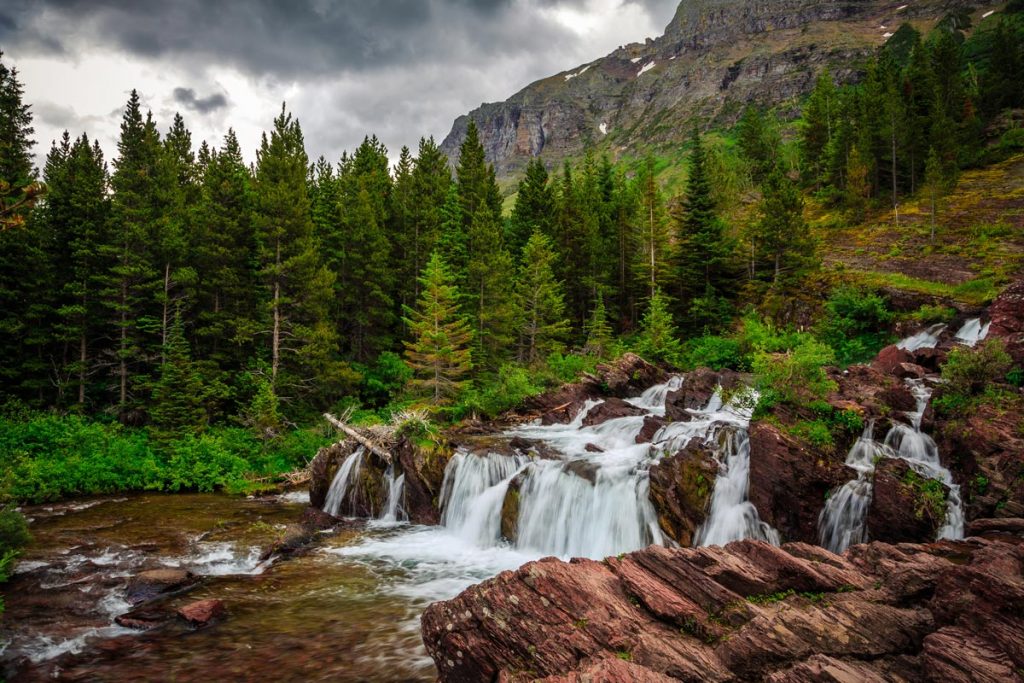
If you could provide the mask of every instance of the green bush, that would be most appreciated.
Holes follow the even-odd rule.
[[[966,396],[975,396],[983,392],[988,385],[1003,380],[1011,368],[1012,360],[1006,352],[1003,342],[998,339],[992,339],[973,349],[965,348],[955,348],[951,350],[941,370],[942,377],[945,381],[944,393]]]
[[[706,335],[689,341],[684,346],[682,354],[681,367],[685,370],[689,370],[699,367],[708,367],[715,370],[729,369],[740,370],[746,370],[750,368],[746,358],[742,352],[740,341],[734,338],[711,335]]]
[[[818,328],[819,338],[835,350],[837,362],[843,365],[869,360],[890,341],[889,325],[894,317],[888,309],[886,300],[874,293],[855,287],[843,287],[833,291],[825,306],[825,314]]]
[[[834,362],[834,354],[830,347],[813,339],[806,339],[798,346],[784,353],[773,353],[761,352],[755,355],[752,368],[758,376],[757,381],[763,399],[759,406],[761,412],[774,403],[783,402],[798,406],[808,406],[817,399],[823,399],[836,386],[826,375],[824,368]]]
[[[584,373],[592,373],[596,367],[597,359],[590,356],[571,354],[552,353],[546,360],[546,375],[555,383],[562,383],[576,381]]]
[[[465,395],[454,414],[470,412],[487,417],[494,417],[520,404],[525,398],[540,393],[544,388],[533,383],[531,373],[527,368],[514,364],[506,364],[501,367],[497,376],[492,380],[480,383],[476,388]]]
[[[920,308],[908,315],[909,319],[925,325],[939,323],[949,323],[956,315],[956,309],[939,305],[923,304]]]

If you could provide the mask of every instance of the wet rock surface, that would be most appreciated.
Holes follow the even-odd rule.
[[[736,388],[740,383],[740,377],[738,373],[728,370],[719,372],[705,368],[700,368],[686,374],[684,383],[680,388],[669,393],[666,400],[666,417],[673,421],[688,421],[693,417],[687,410],[698,410],[707,406],[712,397],[719,388],[728,391]]]
[[[906,461],[894,459],[884,459],[877,464],[873,479],[872,497],[866,520],[869,538],[892,543],[905,542],[928,542],[934,539],[945,518],[948,491],[944,484],[914,475],[913,471]]]
[[[645,411],[631,404],[620,398],[615,397],[611,397],[604,400],[598,405],[591,409],[584,418],[583,422],[583,426],[593,426],[598,425],[613,419],[630,416],[644,415]]]
[[[992,304],[988,312],[991,320],[989,335],[1003,340],[1007,351],[1018,365],[1024,365],[1024,279],[1019,279],[1002,291]]]
[[[1024,544],[970,539],[921,545],[874,543],[856,546],[842,556],[799,542],[776,548],[758,541],[740,541],[722,548],[670,549],[656,546],[605,561],[544,559],[475,586],[452,600],[431,605],[421,618],[424,640],[443,681],[609,680],[769,681],[1016,680],[1024,659]],[[629,666],[610,664],[612,658],[627,662]]]
[[[211,598],[190,603],[177,610],[177,616],[194,627],[205,627],[226,617],[227,611],[223,601]]]
[[[710,448],[699,439],[693,439],[676,454],[662,458],[649,470],[650,498],[658,513],[659,526],[666,535],[683,546],[691,545],[696,531],[705,520],[718,469],[718,465]]]
[[[815,450],[777,425],[764,421],[757,421],[750,426],[750,445],[751,449],[749,497],[763,520],[781,532],[785,540],[818,543],[818,518],[829,492],[856,475],[843,464],[841,459]]]

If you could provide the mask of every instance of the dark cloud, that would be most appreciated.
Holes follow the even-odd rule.
[[[217,93],[201,98],[197,97],[193,88],[176,87],[173,91],[174,100],[185,108],[202,114],[206,114],[221,108],[227,106],[227,99],[223,94]]]

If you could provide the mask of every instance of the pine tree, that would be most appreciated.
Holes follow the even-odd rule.
[[[197,214],[197,243],[194,248],[194,260],[198,274],[194,297],[197,311],[195,331],[197,355],[210,361],[230,378],[241,372],[256,351],[255,337],[262,331],[257,293],[259,284],[256,271],[257,255],[253,218],[254,202],[253,180],[244,162],[237,138],[233,130],[229,129],[220,150],[209,154],[202,177]]]
[[[636,347],[639,354],[652,361],[674,363],[678,360],[681,350],[681,345],[676,328],[669,310],[669,302],[660,289],[656,288],[649,301],[648,306],[640,325],[640,334]]]
[[[554,272],[555,255],[551,240],[538,230],[534,232],[523,248],[516,285],[516,298],[520,323],[520,334],[518,360],[522,362],[533,363],[552,352],[560,349],[569,329],[569,322],[565,315],[565,307],[562,284],[556,280]]]
[[[415,300],[416,292],[415,284],[419,272],[416,268],[416,249],[418,248],[413,217],[413,207],[416,201],[412,175],[414,163],[409,149],[404,145],[400,151],[399,162],[395,168],[392,193],[390,231],[394,252],[394,265],[397,272],[395,297],[401,308],[412,305]]]
[[[603,295],[599,294],[596,300],[593,311],[585,326],[586,338],[584,353],[599,358],[605,358],[610,350],[612,339],[612,331],[607,319],[607,315]]]
[[[543,162],[538,156],[528,162],[523,180],[519,184],[515,203],[509,223],[508,242],[509,247],[515,254],[521,250],[534,232],[538,231],[552,237],[555,212],[555,203],[551,186],[548,181],[548,174]]]
[[[514,326],[516,317],[515,302],[513,295],[514,261],[503,243],[502,228],[487,205],[481,205],[473,218],[468,235],[467,248],[469,256],[467,266],[466,310],[473,321],[476,344],[474,348],[474,365],[479,368],[496,369],[509,357],[515,337]]]
[[[161,150],[159,136],[150,114],[143,119],[138,92],[133,90],[125,110],[111,184],[113,190],[112,217],[115,227],[113,236],[118,250],[117,261],[105,283],[103,294],[117,340],[115,353],[118,388],[118,403],[123,419],[136,419],[129,401],[142,399],[136,393],[146,388],[153,361],[159,354],[160,315],[154,289],[159,278],[154,260],[154,232],[159,204],[159,162]]]
[[[766,115],[756,106],[747,106],[737,125],[738,144],[742,155],[750,166],[752,179],[758,184],[772,171],[779,162],[779,154],[782,143],[778,130],[773,126]]]
[[[705,152],[699,133],[694,130],[689,173],[681,214],[677,220],[678,248],[676,279],[681,303],[697,327],[705,321],[695,319],[691,308],[695,299],[720,298],[727,294],[727,283],[733,279],[727,265],[733,247],[726,237],[724,225],[716,212],[709,175],[707,171]],[[706,301],[702,306],[708,306]]]
[[[321,264],[314,236],[306,180],[308,162],[299,123],[282,107],[269,137],[264,134],[257,156],[256,176],[257,208],[255,215],[259,268],[264,287],[264,304],[268,318],[272,389],[279,393],[284,386],[310,394],[319,390],[313,383],[316,377],[311,368],[324,367],[336,348],[336,340],[330,328],[325,326],[334,275]]]
[[[750,238],[756,245],[761,260],[769,264],[773,287],[780,289],[799,281],[808,270],[815,265],[814,256],[815,244],[803,215],[803,198],[796,184],[777,169],[768,178],[763,186],[759,220],[751,226]]]
[[[206,426],[206,413],[203,406],[203,385],[192,360],[190,349],[184,333],[183,320],[178,306],[168,328],[168,334],[163,355],[164,360],[160,367],[159,377],[153,387],[153,406],[149,411],[158,438],[170,439],[182,432],[198,433]]]
[[[824,173],[825,151],[831,137],[833,128],[833,113],[836,95],[834,83],[831,75],[826,69],[819,77],[804,109],[800,127],[799,144],[802,162],[802,176],[806,184],[819,187]]]
[[[463,220],[467,231],[477,212],[484,208],[490,212],[496,221],[500,221],[501,211],[501,199],[495,180],[494,169],[486,163],[485,153],[479,138],[478,130],[474,121],[469,120],[466,136],[460,148],[460,154],[456,172],[456,181]]]
[[[472,368],[471,355],[472,331],[459,312],[460,295],[440,255],[434,251],[421,276],[421,295],[415,310],[407,308],[405,321],[411,332],[412,341],[405,341],[406,362],[414,374],[413,387],[427,394],[433,404],[439,405],[456,395],[468,382],[467,376]]]
[[[103,312],[99,305],[99,292],[108,264],[110,238],[108,231],[110,201],[107,195],[108,183],[107,171],[100,148],[83,134],[68,149],[66,156],[55,147],[48,160],[46,180],[48,188],[47,200],[42,217],[54,239],[55,255],[61,286],[57,296],[57,313],[61,321],[57,333],[63,347],[58,382],[62,400],[66,389],[76,389],[76,400],[80,409],[85,407],[88,379],[97,369],[97,355],[102,349],[101,328],[96,322],[103,319]]]
[[[411,211],[412,231],[411,266],[413,289],[413,300],[419,300],[419,276],[429,256],[436,247],[440,238],[445,215],[444,208],[452,181],[447,159],[437,146],[434,140],[431,136],[425,139],[421,138],[412,173],[412,202]]]
[[[24,88],[18,77],[17,69],[3,64],[3,52],[0,50],[0,210],[0,230],[21,224],[36,194],[32,187],[35,175],[31,153],[34,143],[31,137],[34,132],[30,105],[24,102]]]
[[[639,217],[638,224],[641,248],[635,270],[642,280],[649,297],[653,297],[656,289],[667,280],[671,262],[669,231],[664,200],[656,178],[653,157],[648,156],[645,160],[637,179],[639,203]]]

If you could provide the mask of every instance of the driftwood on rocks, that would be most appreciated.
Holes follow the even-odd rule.
[[[328,413],[324,413],[324,417],[334,427],[348,436],[364,447],[368,451],[375,455],[389,465],[393,462],[390,452],[361,434],[356,430],[349,426],[343,421]]]

